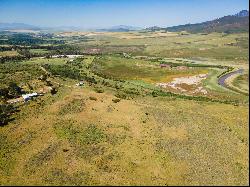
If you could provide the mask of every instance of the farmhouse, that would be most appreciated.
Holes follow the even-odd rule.
[[[163,68],[169,68],[170,70],[171,66],[172,65],[166,64],[160,64],[160,67]]]
[[[23,94],[22,96],[24,100],[24,101],[28,101],[29,100],[33,97],[37,97],[38,95],[38,93],[34,92],[35,93],[27,94]]]
[[[86,54],[97,54],[101,52],[101,49],[97,48],[90,48],[92,49],[87,49],[83,52]]]
[[[80,81],[80,82],[75,85],[77,86],[84,86],[84,82],[82,81]]]
[[[130,58],[130,55],[126,53],[123,53],[124,58]]]
[[[186,66],[177,66],[176,69],[179,70],[187,70],[189,68]]]
[[[81,57],[84,55],[52,55],[52,58],[68,58],[72,59],[73,58]]]

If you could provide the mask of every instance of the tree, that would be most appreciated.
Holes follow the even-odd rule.
[[[22,93],[22,88],[20,87],[15,83],[11,82],[9,85],[8,90],[9,91],[8,95],[13,98],[20,96]]]
[[[8,124],[8,122],[12,120],[12,118],[11,117],[13,113],[17,111],[17,109],[11,105],[7,104],[0,104],[0,126],[2,126]]]
[[[51,92],[52,95],[56,94],[58,90],[54,87],[52,87]]]
[[[9,94],[8,88],[0,88],[0,98],[6,100],[8,97],[8,92]]]

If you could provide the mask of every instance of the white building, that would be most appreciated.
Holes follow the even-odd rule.
[[[28,101],[29,100],[33,97],[39,96],[38,95],[35,91],[34,93],[28,94],[23,94],[22,96],[24,100],[24,101]]]

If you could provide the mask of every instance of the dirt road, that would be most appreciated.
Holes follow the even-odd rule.
[[[218,79],[218,84],[226,88],[230,89],[230,87],[226,84],[226,80],[230,77],[236,74],[242,74],[244,70],[242,69],[240,69],[229,73],[222,76]]]

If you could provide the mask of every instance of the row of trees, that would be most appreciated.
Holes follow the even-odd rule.
[[[5,57],[0,57],[0,63],[4,63],[10,61],[19,61],[27,59],[31,58],[30,57],[20,56],[3,56]]]
[[[45,65],[44,68],[52,74],[55,75],[60,75],[62,77],[66,77],[68,78],[80,80],[81,78],[80,70],[77,68],[73,66],[67,65]]]
[[[14,105],[6,104],[5,100],[10,99],[18,97],[23,93],[21,88],[15,83],[10,83],[8,87],[6,88],[0,88],[0,122],[0,126],[4,126],[4,125],[8,124],[8,122],[14,119],[13,116],[14,113],[18,111],[17,107],[13,106]]]
[[[6,39],[4,40],[0,40],[0,45],[33,45],[50,44],[64,44],[64,40],[54,40],[43,38],[39,38],[34,36],[30,34],[26,34],[22,33],[23,34],[18,33],[20,34],[10,34],[4,35],[1,37]]]

